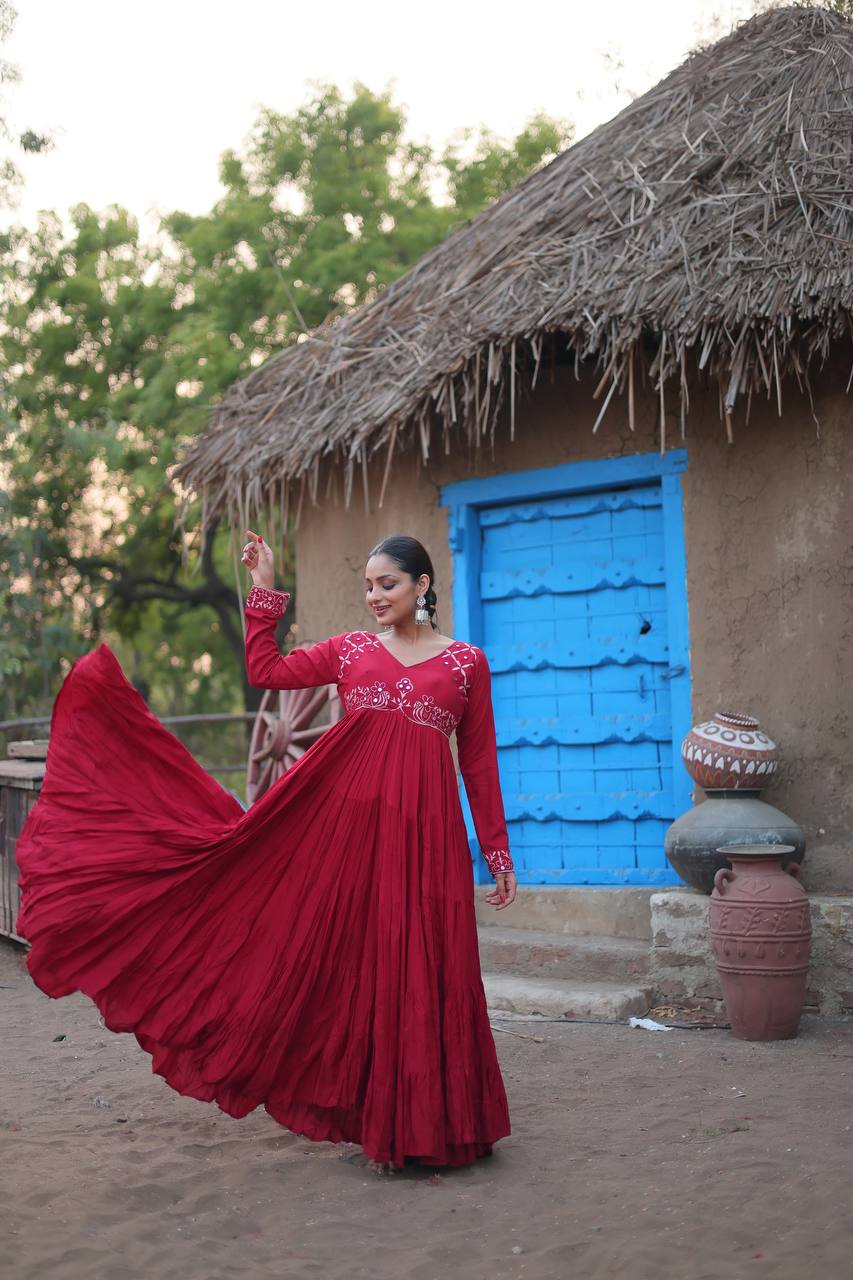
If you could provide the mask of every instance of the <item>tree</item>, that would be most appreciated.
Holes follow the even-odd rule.
[[[853,19],[853,0],[792,0],[795,8],[811,8],[824,9],[846,18]],[[782,7],[792,2],[791,0],[753,0],[753,10],[755,14]]]
[[[16,135],[8,123],[4,100],[0,97],[0,137],[6,143],[18,146],[23,152],[38,153],[50,149],[53,141],[47,136],[27,127]],[[7,206],[13,202],[15,192],[21,182],[21,175],[13,158],[8,155],[0,157],[0,206]],[[4,44],[12,32],[18,14],[9,0],[0,0],[0,45]],[[20,81],[20,69],[0,56],[0,86]]]
[[[99,214],[82,204],[71,211],[72,234],[65,236],[56,215],[43,215],[34,233],[18,228],[8,237],[1,337],[6,433],[0,453],[10,475],[10,517],[37,542],[42,614],[59,624],[74,615],[75,645],[84,649],[107,628],[137,650],[144,631],[160,638],[144,652],[161,699],[198,657],[199,631],[217,672],[224,664],[242,675],[245,706],[256,705],[259,694],[245,685],[241,630],[232,580],[232,556],[223,531],[215,530],[201,549],[200,570],[191,577],[175,527],[175,499],[168,478],[179,449],[203,428],[210,407],[232,383],[327,317],[366,302],[446,235],[566,144],[569,129],[539,116],[508,146],[484,132],[460,140],[440,156],[404,138],[405,115],[388,97],[358,85],[348,100],[333,86],[322,86],[292,115],[262,111],[243,155],[229,149],[220,160],[223,195],[207,215],[174,212],[164,218],[156,243],[142,244],[133,216],[116,206]],[[203,677],[198,687],[198,700],[229,699],[228,689]],[[443,184],[449,196],[442,202],[434,194]]]
[[[70,642],[70,628],[46,630],[41,638],[46,649],[33,656],[37,606],[32,596],[14,592],[15,584],[24,580],[24,574],[35,553],[28,533],[16,534],[11,517],[11,500],[4,471],[0,465],[0,685],[7,690],[6,701],[15,709],[17,691],[28,663],[31,680],[48,695],[51,681],[49,668],[40,658],[57,644]],[[0,137],[3,143],[29,153],[46,152],[52,144],[48,137],[28,128],[16,134],[7,120],[5,98],[0,97]],[[0,155],[0,207],[7,207],[13,203],[21,181],[21,176],[12,154]],[[0,0],[0,45],[5,43],[13,29],[17,14],[8,0]],[[0,56],[0,85],[14,84],[20,80],[19,68]],[[8,242],[0,235],[0,251],[8,250]]]
[[[821,7],[826,9],[839,15],[853,20],[853,0],[813,0],[813,3],[806,7]]]

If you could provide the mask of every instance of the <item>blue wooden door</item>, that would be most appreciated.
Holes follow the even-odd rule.
[[[491,663],[501,782],[518,880],[530,883],[613,885],[658,885],[680,883],[664,857],[663,838],[667,826],[687,805],[682,765],[673,763],[674,736],[685,728],[673,714],[672,685],[684,693],[686,654],[671,654],[673,636],[686,635],[686,605],[683,560],[667,549],[666,483],[657,476],[642,483],[482,504],[476,510],[477,549],[467,545],[467,566],[477,568],[476,632]]]

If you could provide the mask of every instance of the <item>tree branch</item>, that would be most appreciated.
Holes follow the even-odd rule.
[[[243,634],[238,621],[238,606],[235,589],[221,577],[214,564],[214,537],[220,521],[217,517],[205,531],[201,549],[201,567],[204,581],[198,586],[183,585],[175,580],[178,569],[168,578],[153,574],[133,575],[121,561],[95,556],[67,557],[67,564],[86,576],[103,575],[108,572],[112,576],[103,582],[110,599],[125,606],[157,600],[193,608],[206,606],[213,609],[219,622],[223,637],[234,656],[242,684],[244,704],[247,710],[255,710],[264,692],[249,685],[245,664]]]

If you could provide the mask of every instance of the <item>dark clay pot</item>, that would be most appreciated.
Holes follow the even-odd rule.
[[[802,862],[805,855],[805,836],[800,827],[781,811],[759,799],[758,790],[709,790],[706,800],[685,813],[670,826],[665,835],[665,850],[668,860],[681,877],[692,887],[707,894],[712,892],[716,873],[723,867],[731,868],[731,864],[719,850],[722,845],[768,845],[791,846],[792,852],[784,856],[783,866]]]
[[[791,1038],[797,1033],[805,995],[810,955],[811,925],[809,901],[800,882],[800,864],[790,863],[786,872],[781,860],[795,851],[790,847],[755,846],[724,847],[719,851],[731,860],[732,867],[718,870],[710,905],[710,929],[712,949],[733,1034],[741,1039],[762,1041]]]

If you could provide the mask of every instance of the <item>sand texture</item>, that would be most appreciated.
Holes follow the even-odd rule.
[[[341,1160],[341,1148],[307,1141],[282,1130],[261,1110],[238,1122],[206,1104],[180,1097],[156,1076],[131,1037],[105,1032],[93,1005],[80,995],[53,1002],[36,990],[23,967],[21,948],[0,942],[0,1041],[4,1074],[0,1101],[0,1273],[7,1280],[200,1280],[239,1277],[513,1280],[624,1277],[628,1280],[723,1280],[755,1276],[797,1280],[810,1273],[843,1280],[853,1274],[853,1025],[807,1020],[794,1042],[743,1044],[724,1031],[647,1032],[619,1026],[506,1023],[495,1033],[510,1100],[514,1133],[474,1167],[438,1175],[413,1168],[386,1180]]]

